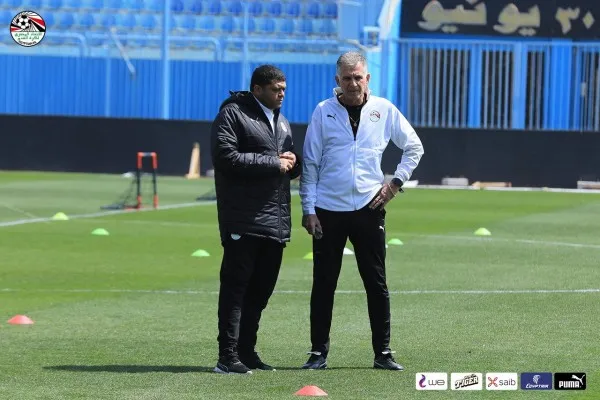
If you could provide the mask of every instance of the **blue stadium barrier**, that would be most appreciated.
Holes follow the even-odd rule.
[[[427,127],[544,130],[600,131],[600,43],[561,42],[481,41],[402,39],[397,41],[399,57],[398,73],[394,82],[398,106],[415,126]],[[157,59],[133,59],[141,75],[135,80],[144,82],[145,89],[134,89],[136,82],[127,82],[127,74],[123,72],[123,63],[114,52],[109,64],[114,66],[108,79],[106,69],[94,67],[96,60],[89,57],[92,41],[111,44],[105,33],[67,34],[51,30],[43,42],[67,43],[72,42],[79,46],[79,57],[0,55],[0,73],[15,78],[0,84],[0,93],[11,93],[10,81],[29,82],[23,65],[44,60],[55,67],[41,68],[37,74],[55,82],[57,76],[79,76],[79,92],[52,93],[52,102],[42,97],[38,101],[6,102],[0,105],[2,113],[82,115],[104,115],[105,110],[71,104],[73,96],[83,99],[91,95],[103,97],[100,89],[94,85],[107,80],[116,92],[119,87],[128,88],[133,104],[122,109],[115,105],[122,101],[111,94],[107,115],[157,118],[161,116],[158,108],[152,104],[161,102],[160,87],[161,61]],[[338,40],[270,39],[261,36],[217,38],[209,36],[199,39],[183,35],[169,37],[174,48],[196,47],[213,51],[213,61],[171,60],[172,70],[170,79],[173,95],[170,106],[172,118],[212,119],[216,105],[211,102],[195,111],[181,112],[188,107],[182,103],[195,88],[202,87],[206,92],[215,93],[227,89],[237,90],[245,85],[241,72],[251,70],[241,57],[234,61],[225,61],[226,49],[243,50],[246,42],[250,51],[266,51],[278,46],[297,49],[305,46],[340,49]],[[319,73],[333,66],[329,65],[309,64],[289,64],[289,85],[310,80],[311,84],[298,88],[298,92],[310,92],[308,96],[289,90],[286,103],[296,105],[287,109],[291,122],[306,122],[315,103],[329,95],[333,84],[333,73],[326,75],[321,85]],[[147,41],[159,48],[162,36],[158,34],[118,35],[123,42]],[[212,67],[233,73],[200,81],[188,80],[198,77],[201,70],[212,71]],[[141,25],[150,15],[141,17]],[[57,17],[60,22],[68,13]],[[66,81],[61,84],[69,88],[70,83]]]
[[[136,74],[131,73],[112,45],[112,41],[105,33],[67,34],[49,32],[47,37],[65,41],[76,38],[80,41],[81,51],[71,56],[58,56],[0,55],[0,73],[18,78],[28,75],[29,67],[44,64],[35,80],[27,80],[31,85],[40,86],[40,95],[30,102],[25,96],[13,94],[12,80],[0,82],[0,101],[0,112],[13,114],[95,116],[149,118],[161,118],[162,111],[161,82],[161,59],[131,59]],[[204,61],[175,59],[170,61],[170,83],[171,101],[169,105],[170,118],[207,120],[214,117],[219,105],[228,95],[229,90],[247,89],[242,79],[242,70],[257,67],[255,63],[246,64],[238,61],[221,61],[226,46],[243,46],[244,38],[229,37],[222,41],[213,37],[195,38],[184,35],[169,37],[169,41],[176,47],[184,43],[197,42],[197,46],[212,46],[214,61]],[[291,122],[304,122],[309,118],[316,103],[329,96],[334,85],[335,63],[331,61],[325,64],[287,64],[277,63],[285,72],[289,79],[285,113]],[[301,39],[271,39],[271,43],[260,36],[245,39],[249,46],[279,43],[294,47],[312,43]],[[143,40],[160,44],[161,35],[133,34],[115,34],[121,42],[128,43]],[[92,40],[111,45],[102,57],[88,57],[93,47],[88,45]],[[337,46],[337,41],[312,41],[314,45]],[[311,76],[311,85],[306,85],[306,76]],[[198,90],[212,95],[198,95]]]
[[[105,98],[108,105],[99,111],[95,107],[67,104],[68,95],[54,93],[51,101],[0,106],[0,112],[15,111],[26,114],[65,113],[69,115],[99,115],[156,118],[166,115],[161,107],[161,78],[172,64],[167,86],[179,96],[164,96],[171,104],[170,115],[176,118],[212,119],[210,107],[184,113],[180,98],[186,98],[185,90],[190,90],[182,75],[174,74],[176,70],[193,79],[200,75],[190,71],[197,67],[209,71],[209,62],[232,73],[222,84],[233,90],[246,86],[252,57],[263,60],[290,60],[290,79],[317,81],[312,75],[293,75],[314,67],[316,71],[328,70],[321,55],[336,55],[345,48],[338,27],[338,14],[344,11],[334,0],[258,0],[247,3],[237,0],[170,0],[170,32],[166,33],[172,52],[170,58],[162,59],[162,16],[165,0],[43,0],[41,12],[49,28],[38,54],[26,56],[22,50],[14,56],[26,64],[45,59],[57,68],[41,72],[49,80],[58,75],[77,76],[81,96],[96,96],[109,88],[113,89]],[[393,79],[379,78],[390,89],[386,92],[415,126],[459,128],[600,131],[600,43],[527,40],[397,39],[380,42],[378,29],[366,27],[358,43],[393,48],[400,57],[392,70],[398,73]],[[139,66],[140,76],[131,82],[122,81],[123,64],[115,50],[106,53],[103,46],[115,47],[106,31],[116,27],[120,39]],[[10,52],[19,47],[6,34],[0,44],[7,54],[0,57],[4,62],[0,69],[5,75],[28,81],[12,62]],[[309,103],[329,95],[333,82],[330,74],[324,84],[315,86],[314,95],[305,98],[290,91],[286,103],[301,104],[300,98]],[[8,23],[22,5],[38,4],[41,0],[1,0],[0,18]],[[288,113],[293,122],[306,122],[308,106],[299,106]],[[121,85],[134,104],[121,108],[115,94]],[[205,84],[205,91],[216,92],[222,85],[211,81]],[[142,91],[135,83],[141,77],[147,80]],[[389,71],[385,55],[381,59],[382,71]],[[248,16],[246,34],[243,27],[245,10]],[[106,60],[98,66],[93,58]],[[9,86],[0,84],[0,93]]]
[[[550,130],[600,131],[600,43],[524,41],[421,39],[394,39],[398,47],[398,79],[395,83],[399,106],[415,125],[426,127],[503,129]]]

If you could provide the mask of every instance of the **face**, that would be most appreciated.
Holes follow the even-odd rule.
[[[361,105],[364,101],[364,97],[368,90],[368,85],[370,78],[370,74],[367,73],[363,64],[361,62],[355,66],[345,66],[340,69],[339,75],[336,75],[336,81],[339,87],[341,87],[343,94],[343,101],[349,105]]]
[[[264,105],[268,108],[272,110],[280,108],[282,105],[283,100],[285,96],[286,84],[285,80],[278,82],[271,82],[270,84],[263,86],[255,85],[254,88],[253,93],[258,100]]]

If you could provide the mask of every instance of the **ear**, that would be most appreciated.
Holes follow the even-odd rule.
[[[341,86],[340,84],[340,80],[338,76],[337,75],[336,73],[335,78],[335,79],[337,86]]]
[[[366,80],[367,84],[370,82],[370,78],[371,76],[369,72],[366,76]]]

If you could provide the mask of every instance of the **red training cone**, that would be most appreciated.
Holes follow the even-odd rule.
[[[8,323],[14,325],[29,325],[34,324],[34,321],[32,320],[28,317],[24,315],[17,315],[12,318],[8,320]]]
[[[296,392],[295,395],[302,396],[328,396],[328,394],[317,386],[306,386]]]

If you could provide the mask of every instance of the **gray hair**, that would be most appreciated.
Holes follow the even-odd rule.
[[[336,74],[339,76],[342,68],[347,67],[354,67],[358,65],[358,64],[362,64],[365,68],[365,72],[367,72],[367,61],[365,57],[361,53],[354,51],[350,51],[341,55],[338,59],[336,65],[337,65]]]

